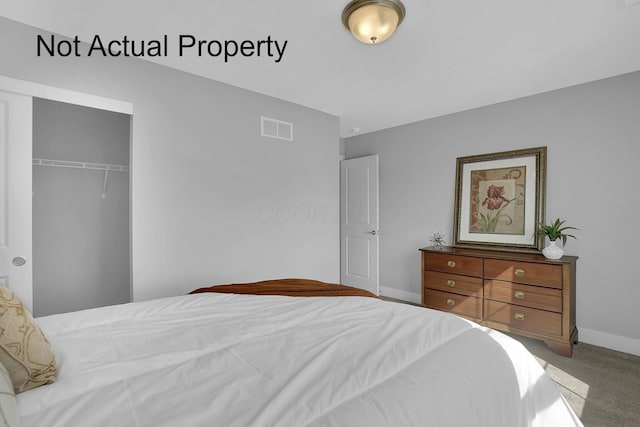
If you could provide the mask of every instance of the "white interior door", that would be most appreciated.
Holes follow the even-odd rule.
[[[32,97],[0,91],[0,281],[12,290],[27,308],[32,312],[32,165]]]
[[[365,289],[379,296],[379,200],[378,177],[378,155],[357,158],[341,161],[341,283],[347,285]]]

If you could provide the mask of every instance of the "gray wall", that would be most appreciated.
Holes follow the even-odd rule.
[[[0,17],[0,57],[11,59],[0,61],[0,74],[10,77],[129,102],[133,104],[131,165],[132,229],[132,284],[134,301],[179,294],[210,284],[295,276],[330,281],[339,281],[339,123],[336,117],[297,105],[136,59],[114,58],[38,58],[35,54],[35,35],[48,33]],[[263,138],[260,134],[260,116],[293,122],[295,142]],[[226,66],[213,61],[211,66]],[[275,73],[281,64],[274,64]]]
[[[128,172],[109,172],[105,197],[102,198],[105,171],[43,166],[33,166],[33,315],[40,316],[126,302],[130,299],[129,178]],[[129,166],[130,116],[122,114],[42,99],[33,98],[33,158],[64,160]]]
[[[571,225],[579,227],[576,240],[567,241],[566,253],[579,256],[577,272],[577,321],[582,340],[640,354],[640,323],[637,318],[640,289],[637,271],[637,260],[640,231],[636,224],[640,205],[638,162],[640,158],[640,72],[631,74],[437,118],[346,139],[345,152],[347,159],[377,153],[380,157],[380,266],[381,286],[391,288],[390,292],[414,296],[420,294],[420,261],[417,249],[428,245],[428,235],[437,230],[445,231],[449,244],[452,238],[455,170],[456,157],[542,146],[548,146],[547,220],[563,217]]]

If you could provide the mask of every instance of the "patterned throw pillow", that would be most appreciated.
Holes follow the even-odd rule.
[[[55,357],[49,344],[39,327],[29,312],[7,287],[0,285],[0,362],[7,370],[11,379],[15,393],[19,393],[55,381],[56,370]]]
[[[2,364],[0,364],[0,426],[7,427],[18,427],[20,424],[19,413],[12,384],[8,373]]]

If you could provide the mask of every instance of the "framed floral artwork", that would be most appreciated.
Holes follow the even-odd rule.
[[[539,252],[543,249],[544,239],[538,234],[538,224],[544,220],[545,204],[546,158],[546,147],[527,149],[457,158],[456,173],[456,192],[454,212],[454,246],[526,252]]]

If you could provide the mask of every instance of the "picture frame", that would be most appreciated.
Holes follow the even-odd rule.
[[[454,247],[460,247],[522,252],[540,252],[544,245],[544,239],[538,232],[539,223],[544,221],[547,147],[532,148],[456,158],[456,184],[454,214]]]

